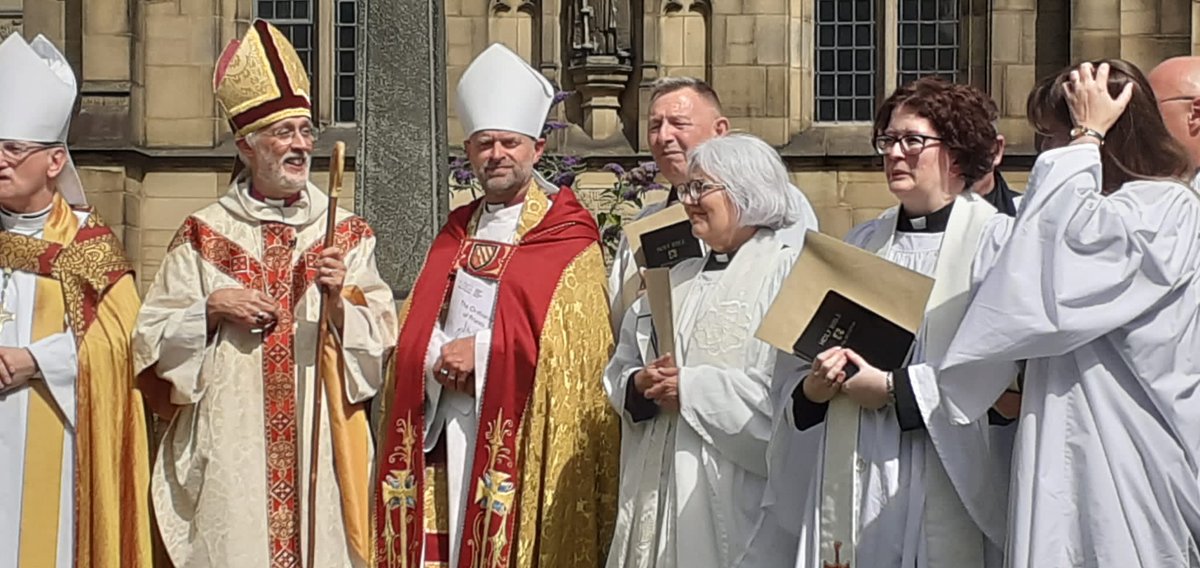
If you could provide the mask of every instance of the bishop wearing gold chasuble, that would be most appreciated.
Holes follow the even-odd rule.
[[[369,482],[372,446],[364,402],[383,384],[384,362],[396,333],[393,295],[376,271],[374,234],[364,220],[338,209],[333,247],[324,247],[325,219],[331,200],[308,181],[314,138],[307,79],[297,54],[278,30],[261,20],[254,22],[245,37],[227,48],[216,66],[215,93],[235,132],[240,156],[246,166],[219,201],[189,216],[178,231],[148,293],[134,335],[136,371],[156,411],[172,417],[152,470],[152,497],[164,546],[176,567],[300,567],[308,545],[309,465],[317,461],[315,508],[315,565],[322,568],[364,566],[369,562]],[[316,344],[322,293],[329,294],[330,332],[327,344]],[[315,380],[319,375],[325,393],[320,416],[311,416]],[[319,446],[315,456],[310,449],[314,428],[319,428]]]
[[[596,223],[568,188],[555,188],[532,171],[545,143],[539,136],[554,92],[549,82],[512,52],[497,44],[488,48],[465,72],[457,90],[460,115],[469,137],[464,146],[486,195],[453,212],[435,240],[402,314],[393,377],[384,396],[384,416],[374,486],[375,550],[378,567],[530,568],[595,567],[602,564],[615,520],[619,439],[617,417],[607,405],[601,380],[612,342],[603,282],[605,276]]]
[[[134,391],[129,339],[139,304],[132,268],[116,236],[88,206],[65,142],[76,93],[74,74],[63,55],[41,35],[28,43],[16,32],[0,44],[0,73],[11,78],[0,91],[0,372],[0,566],[19,568],[133,568],[150,566],[151,554],[147,490],[149,473],[146,422],[141,397]]]

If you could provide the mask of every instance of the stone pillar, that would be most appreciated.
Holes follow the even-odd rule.
[[[1172,56],[1185,55],[1190,52],[1190,16],[1188,4],[1177,0],[1121,0],[1121,57],[1133,63],[1147,72],[1161,61]]]
[[[40,34],[44,35],[62,50],[66,37],[65,25],[66,3],[62,0],[24,0],[23,7],[23,33],[28,41]]]
[[[424,0],[364,0],[359,2],[359,54],[356,72],[357,90],[361,95],[359,103],[359,144],[356,159],[356,210],[368,220],[377,234],[377,259],[380,272],[399,298],[406,297],[423,263],[428,248],[448,213],[446,121],[445,24],[443,3]]]
[[[623,133],[623,127],[619,113],[621,108],[621,96],[625,88],[632,70],[631,66],[621,64],[615,56],[590,56],[584,63],[570,69],[576,90],[581,94],[584,119],[583,130],[594,140],[605,140]]]
[[[1013,155],[1034,153],[1034,135],[1026,120],[1026,98],[1036,83],[1038,12],[1039,8],[1048,8],[1050,2],[1030,0],[1009,0],[992,5],[990,43],[991,59],[992,95],[1000,110],[1000,132],[1005,135],[1008,147],[1007,152]]]
[[[1071,63],[1117,56],[1121,53],[1121,0],[1072,0],[1070,13],[1071,23]]]

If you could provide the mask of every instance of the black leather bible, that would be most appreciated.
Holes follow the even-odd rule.
[[[703,253],[699,239],[693,235],[690,221],[685,220],[640,234],[642,251],[645,259],[645,268],[668,268],[677,264],[688,258],[701,257]]]
[[[875,367],[882,369],[896,369],[904,366],[915,339],[915,335],[896,324],[831,289],[826,294],[815,313],[793,347],[793,351],[797,356],[812,362],[817,355],[830,348],[840,346],[852,349]],[[858,372],[858,367],[848,362],[844,368],[848,379]]]

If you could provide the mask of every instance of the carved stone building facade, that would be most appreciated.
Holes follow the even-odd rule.
[[[1200,0],[438,0],[424,31],[445,45],[430,58],[444,69],[437,114],[453,155],[463,134],[447,96],[471,59],[493,41],[508,44],[563,89],[574,92],[555,117],[571,125],[555,134],[554,150],[583,156],[592,170],[577,180],[586,197],[614,180],[599,167],[609,161],[632,163],[649,158],[645,134],[649,84],[659,76],[692,75],[709,79],[718,90],[734,127],[756,133],[779,148],[796,181],[815,205],[825,231],[839,235],[893,203],[869,143],[869,123],[877,103],[901,81],[934,72],[987,89],[1002,111],[1000,127],[1010,142],[1004,175],[1019,189],[1033,155],[1033,134],[1024,122],[1024,100],[1037,77],[1084,58],[1123,57],[1147,69],[1165,57],[1196,52],[1200,39]],[[46,35],[62,48],[81,75],[82,97],[72,133],[73,149],[92,203],[123,237],[144,285],[152,278],[174,231],[187,213],[211,202],[226,189],[235,149],[211,93],[212,68],[222,46],[241,35],[254,16],[272,20],[292,38],[312,74],[322,136],[317,151],[319,171],[334,140],[346,140],[355,153],[363,108],[386,108],[390,91],[371,94],[377,106],[365,105],[362,69],[369,76],[377,63],[360,61],[370,28],[359,0],[0,0],[0,37],[15,29]],[[423,5],[413,0],[370,0],[376,10],[401,10]],[[391,189],[366,183],[359,191],[385,194]],[[386,144],[368,152],[394,151]]]

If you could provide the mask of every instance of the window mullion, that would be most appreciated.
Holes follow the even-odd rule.
[[[898,54],[899,50],[898,29],[898,3],[903,0],[879,0],[879,7],[881,27],[882,45],[879,56],[881,67],[882,88],[878,92],[882,94],[877,103],[882,103],[882,99],[892,92],[898,84]]]

